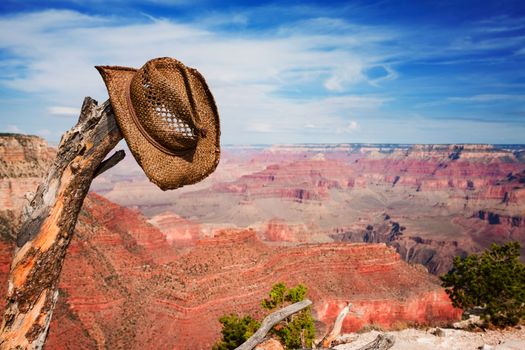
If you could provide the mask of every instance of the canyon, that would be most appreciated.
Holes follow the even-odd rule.
[[[525,145],[431,145],[317,144],[312,145],[240,146],[225,147],[221,161],[215,173],[201,183],[169,193],[160,191],[144,177],[132,159],[94,182],[92,190],[123,206],[138,209],[175,242],[179,233],[185,248],[199,238],[211,236],[214,230],[221,228],[252,228],[263,241],[295,243],[352,242],[385,243],[395,248],[406,262],[423,264],[433,274],[444,274],[451,268],[452,258],[485,249],[492,244],[515,240],[521,242],[525,254]],[[191,234],[183,230],[193,223],[194,229]],[[184,224],[179,220],[167,220],[170,216],[184,218]]]
[[[278,216],[263,217],[259,225],[241,227],[246,220],[241,209],[231,223],[226,221],[240,207],[263,201],[274,201],[278,211],[286,205],[321,207],[334,194],[330,192],[348,180],[340,170],[341,159],[334,159],[335,166],[312,171],[312,165],[323,159],[318,155],[306,160],[302,151],[291,156],[280,149],[273,158],[265,149],[232,151],[226,149],[224,171],[219,171],[205,182],[178,192],[176,199],[187,198],[179,213],[173,209],[173,202],[164,206],[149,188],[128,160],[120,170],[114,169],[95,181],[94,190],[108,194],[123,183],[130,186],[128,200],[148,196],[145,205],[130,204],[126,207],[113,202],[96,193],[90,193],[85,200],[61,275],[60,295],[46,344],[46,349],[156,349],[160,348],[207,349],[220,337],[219,317],[229,313],[250,314],[258,318],[263,317],[260,303],[274,284],[281,281],[291,286],[301,282],[308,287],[319,334],[326,332],[341,309],[351,302],[355,311],[346,318],[343,327],[344,332],[355,331],[371,324],[391,329],[408,324],[448,324],[460,316],[461,310],[453,308],[438,279],[419,264],[409,264],[392,248],[383,243],[352,242],[354,232],[335,230],[325,225],[326,219],[301,223]],[[0,170],[2,210],[8,230],[2,232],[0,243],[0,278],[5,287],[13,243],[13,232],[17,232],[24,205],[29,197],[24,191],[34,191],[55,151],[37,137],[14,135],[0,135],[1,166]],[[278,170],[294,169],[271,164],[277,159],[291,159],[305,165],[275,188],[260,185],[261,178],[280,177]],[[213,200],[219,200],[222,192],[232,211],[221,214],[222,207],[213,205]],[[396,234],[404,230],[383,214],[382,223]],[[380,241],[381,232],[379,226],[371,229],[368,242]],[[310,180],[298,187],[290,186],[306,173]],[[212,207],[224,222],[210,220]],[[241,188],[250,189],[252,181],[259,184],[253,194]],[[187,215],[190,206],[195,208],[195,215]],[[500,224],[505,222],[504,215],[500,214]],[[235,206],[230,195],[239,200]],[[236,154],[228,159],[228,151]]]

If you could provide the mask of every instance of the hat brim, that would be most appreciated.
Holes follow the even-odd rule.
[[[96,66],[106,85],[115,117],[122,133],[134,157],[149,179],[163,190],[173,189],[198,182],[213,172],[218,164],[220,156],[220,130],[219,117],[213,97],[202,75],[196,70],[188,68],[192,89],[196,89],[203,93],[195,94],[196,103],[199,107],[202,126],[207,130],[206,137],[198,139],[194,151],[179,155],[168,154],[156,147],[143,135],[134,121],[129,110],[127,97],[129,86],[137,70],[133,68],[116,66]]]

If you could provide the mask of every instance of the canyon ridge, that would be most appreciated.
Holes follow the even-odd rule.
[[[308,286],[319,333],[326,332],[341,309],[350,301],[357,311],[345,319],[343,332],[355,331],[370,325],[393,328],[414,324],[448,324],[460,316],[461,310],[454,309],[435,275],[448,271],[453,257],[485,248],[492,242],[515,240],[525,243],[525,149],[519,146],[463,145],[343,145],[307,145],[226,147],[218,170],[202,183],[169,192],[161,192],[149,183],[131,157],[96,180],[84,204],[61,276],[60,295],[46,345],[47,349],[91,349],[104,348],[155,349],[159,348],[208,349],[220,336],[219,316],[232,313],[250,314],[261,319],[260,301],[275,283],[282,281],[290,285],[302,283]],[[4,133],[0,138],[0,223],[2,237],[0,244],[0,275],[5,289],[11,254],[23,207],[43,176],[55,153],[41,138]]]
[[[395,248],[406,262],[423,264],[432,274],[444,274],[451,268],[452,258],[485,249],[493,242],[519,241],[525,251],[525,145],[418,145],[318,144],[311,145],[248,146],[226,147],[217,171],[199,184],[171,192],[162,192],[149,183],[131,157],[118,168],[96,180],[92,187],[94,191],[123,206],[137,209],[149,218],[149,222],[165,232],[168,240],[180,247],[191,245],[198,238],[210,236],[215,229],[229,227],[254,229],[263,241],[295,243],[350,242],[384,243]]]

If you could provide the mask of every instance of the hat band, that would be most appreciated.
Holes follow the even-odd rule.
[[[175,151],[169,149],[159,143],[145,130],[143,126],[140,122],[135,112],[131,99],[130,94],[131,80],[130,80],[127,87],[126,92],[126,98],[129,112],[135,125],[136,125],[140,132],[146,139],[152,145],[159,150],[171,156],[178,156],[189,153],[193,148],[191,148]]]

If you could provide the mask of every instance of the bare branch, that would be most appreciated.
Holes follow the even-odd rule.
[[[305,299],[305,300],[292,304],[284,308],[274,312],[270,315],[266,316],[262,323],[260,328],[245,342],[243,344],[236,348],[236,350],[251,350],[255,348],[259,343],[263,341],[266,335],[271,329],[275,325],[286,318],[304,309],[312,304],[311,300]]]
[[[330,333],[329,333],[325,336],[321,342],[322,347],[329,347],[331,346],[333,341],[339,336],[341,332],[344,319],[345,319],[349,312],[352,305],[353,304],[348,304],[347,306],[343,308],[337,317],[334,323],[334,325]]]
[[[115,152],[112,156],[102,162],[96,170],[94,176],[94,178],[98,176],[113,167],[125,158],[125,154],[124,150],[120,150]]]

